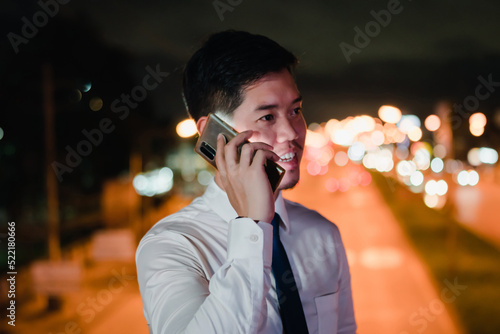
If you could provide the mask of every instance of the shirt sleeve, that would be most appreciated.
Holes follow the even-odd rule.
[[[336,236],[338,262],[340,267],[339,274],[339,280],[340,284],[339,297],[338,325],[337,334],[352,334],[356,333],[357,327],[355,319],[353,304],[351,285],[351,279],[348,262],[344,246],[339,232]]]
[[[265,298],[270,287],[270,277],[272,254],[272,225],[263,222],[257,223],[247,217],[230,221],[229,225],[227,245],[227,259],[209,280],[202,269],[200,255],[193,251],[188,240],[179,234],[167,232],[145,239],[139,247],[136,256],[138,278],[146,317],[150,331],[155,334],[200,333],[256,333],[266,314],[266,305]]]

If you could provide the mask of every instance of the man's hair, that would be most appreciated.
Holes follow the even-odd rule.
[[[240,31],[229,30],[213,34],[191,58],[187,64],[183,76],[183,95],[187,110],[191,117],[196,121],[201,117],[216,111],[231,116],[233,111],[243,102],[243,90],[270,72],[278,72],[286,68],[292,75],[294,69],[298,62],[296,57],[277,43],[267,37]]]

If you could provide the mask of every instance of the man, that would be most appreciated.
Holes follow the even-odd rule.
[[[291,188],[299,182],[299,167],[305,143],[306,125],[302,113],[302,99],[291,73],[298,60],[289,52],[268,38],[243,32],[227,31],[213,35],[193,56],[186,66],[183,82],[184,96],[189,113],[196,122],[199,131],[203,132],[209,112],[215,112],[241,133],[226,144],[224,136],[219,136],[216,157],[217,170],[214,179],[203,196],[196,199],[187,207],[157,223],[142,239],[136,254],[138,277],[145,315],[150,331],[155,334],[194,333],[354,333],[356,329],[352,300],[349,269],[344,248],[337,227],[317,213],[300,205],[283,199],[281,190]],[[268,159],[278,162],[287,172],[274,195],[263,166]],[[240,154],[237,149],[243,143]]]

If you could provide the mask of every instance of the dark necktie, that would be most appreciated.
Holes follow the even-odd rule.
[[[279,225],[281,220],[280,216],[276,213],[271,223],[273,226],[273,243],[272,268],[276,283],[276,287],[279,303],[280,312],[285,334],[307,334],[308,332],[306,321],[297,287],[289,261],[283,245],[280,240],[279,233]]]

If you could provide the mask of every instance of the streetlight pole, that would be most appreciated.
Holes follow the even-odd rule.
[[[58,187],[55,174],[51,167],[52,162],[55,161],[55,139],[54,116],[54,86],[53,71],[52,66],[48,63],[43,64],[43,81],[42,85],[43,97],[43,106],[45,118],[45,144],[46,186],[48,206],[48,235],[49,257],[51,261],[57,261],[61,259],[59,228],[60,223],[59,214]]]
[[[55,139],[54,116],[54,84],[53,71],[52,66],[48,63],[44,63],[42,69],[42,83],[43,107],[45,122],[45,145],[46,185],[48,210],[47,214],[48,226],[48,238],[49,258],[51,262],[61,261],[60,237],[59,228],[60,224],[59,213],[58,186],[55,173],[51,168],[52,161],[55,161]],[[58,310],[61,306],[61,300],[56,296],[48,295],[48,310]]]

